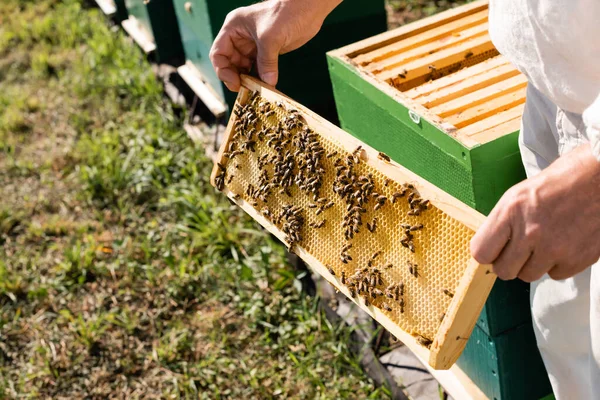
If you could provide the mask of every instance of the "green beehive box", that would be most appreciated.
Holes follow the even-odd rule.
[[[183,50],[180,38],[178,25],[173,6],[171,0],[125,0],[125,4],[129,17],[128,19],[122,22],[123,27],[127,32],[146,53],[155,52],[155,60],[160,63],[176,61],[183,58]]]
[[[487,2],[475,2],[328,53],[329,66],[340,121],[343,128],[460,200],[487,215],[504,191],[525,177],[518,148],[517,137],[525,96],[526,78],[497,53],[487,34]],[[478,323],[487,334],[493,336],[529,321],[528,285],[519,281],[499,282],[495,286]]]
[[[519,400],[542,399],[553,392],[544,366],[537,348],[532,326],[527,324],[490,338],[479,326],[474,329],[463,353],[457,362],[462,371],[473,381],[490,400]],[[533,352],[537,356],[530,356]]]
[[[302,48],[280,57],[280,73],[278,88],[321,115],[335,118],[336,114],[331,85],[327,71],[325,52],[386,30],[386,12],[383,0],[345,0],[326,20],[319,34]],[[205,103],[222,102],[224,106],[231,106],[235,100],[235,93],[231,93],[218,79],[209,60],[209,52],[213,42],[229,12],[236,8],[249,5],[256,1],[250,0],[223,1],[219,0],[173,0],[180,28],[181,37],[187,62],[180,73],[192,88],[199,86],[199,90],[194,90]],[[201,84],[193,84],[192,79],[197,80]],[[208,98],[203,98],[202,91]]]
[[[525,100],[526,78],[498,53],[491,42],[487,29],[488,1],[478,1],[376,36],[328,53],[328,62],[341,126],[347,131],[467,204],[485,214],[489,213],[504,192],[525,177],[518,148],[518,132]],[[541,365],[539,353],[533,341],[527,342],[521,335],[531,329],[528,285],[520,281],[503,282],[498,280],[479,318],[477,332],[489,339],[476,346],[469,342],[471,350],[461,357],[461,366],[472,375],[491,353],[499,360],[511,360],[518,356]],[[485,373],[477,384],[487,386],[486,393],[499,393],[506,398],[515,398],[502,388],[513,367],[506,361],[498,361],[496,375]],[[543,369],[537,369],[538,382],[548,382]],[[497,356],[518,349],[518,355]]]

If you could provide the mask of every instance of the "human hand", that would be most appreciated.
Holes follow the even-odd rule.
[[[600,164],[593,156],[589,145],[584,145],[561,157],[538,175],[520,183],[506,192],[471,241],[471,254],[481,264],[493,264],[494,272],[503,280],[518,278],[527,282],[538,280],[547,272],[552,279],[566,279],[586,269],[600,259]]]
[[[241,83],[240,73],[248,72],[255,61],[261,79],[268,84],[275,86],[278,79],[278,56],[301,47],[318,33],[325,18],[342,0],[270,0],[245,7],[239,8],[229,13],[222,28],[215,40],[211,49],[210,58],[218,76],[231,91],[238,91]]]

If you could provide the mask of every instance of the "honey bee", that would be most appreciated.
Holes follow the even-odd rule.
[[[383,292],[379,289],[375,288],[372,290],[372,294],[374,298],[378,296],[383,296]]]
[[[405,194],[405,192],[396,192],[392,194],[392,203],[394,204],[398,198],[400,198],[404,196]]]
[[[404,283],[402,282],[400,282],[397,287],[398,289],[398,295],[401,297],[405,296],[404,295]]]
[[[394,293],[396,289],[396,285],[392,284],[390,284],[386,289],[385,293],[388,298],[393,299],[394,297]]]
[[[392,310],[392,309],[388,304],[384,303],[382,303],[382,306],[385,311],[391,312]]]
[[[380,152],[378,154],[378,158],[379,158],[385,161],[389,162],[391,161],[390,157],[385,154],[386,153]]]
[[[433,341],[432,340],[421,335],[417,335],[417,342],[423,346],[429,349],[430,348]]]
[[[405,309],[405,305],[404,298],[400,298],[399,304],[400,308],[400,313],[404,313]]]
[[[337,151],[333,151],[329,153],[326,156],[326,158],[331,158],[337,155],[338,154]]]
[[[467,52],[465,55],[465,59],[467,59],[473,56],[474,53],[471,51]]]
[[[329,266],[327,266],[328,271],[331,275],[335,276],[336,275],[334,270]]]
[[[367,229],[372,233],[374,233],[376,229],[377,218],[374,218],[372,222],[371,223],[367,223]]]
[[[410,229],[410,231],[415,231],[423,229],[423,224],[420,224],[419,222],[419,224],[412,226],[408,229]]]
[[[394,266],[393,265],[392,263],[389,263],[387,264],[382,268],[386,269],[390,269]]]
[[[316,229],[323,227],[326,221],[324,218],[322,221],[318,222],[314,222],[308,225],[311,227],[316,228],[318,228]]]
[[[391,179],[387,178],[384,180],[384,186],[387,186],[385,187],[389,186],[389,184],[391,181]]]
[[[418,278],[419,277],[418,266],[417,264],[412,264],[409,260],[407,263],[408,265],[409,273],[412,275],[416,278]]]
[[[449,290],[445,288],[444,287],[443,292],[444,294],[451,298],[453,298],[454,297],[454,293],[453,293]]]
[[[346,283],[346,276],[345,271],[342,271],[341,276],[341,283],[345,285]]]
[[[380,250],[372,254],[371,258],[369,259],[374,260],[383,252]]]

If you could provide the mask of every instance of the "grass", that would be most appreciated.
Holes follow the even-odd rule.
[[[164,100],[161,87],[140,51],[119,32],[109,27],[98,10],[86,8],[74,0],[5,0],[0,7],[0,398],[178,398],[379,398],[388,396],[385,389],[376,388],[347,349],[350,329],[331,325],[318,310],[318,300],[301,293],[298,273],[287,264],[284,249],[208,185],[209,162],[180,129],[186,113]]]
[[[387,0],[386,4],[388,11],[388,25],[391,29],[402,25],[434,14],[463,4],[474,0]]]
[[[210,163],[180,129],[186,113],[164,100],[162,89],[140,51],[119,30],[110,27],[98,10],[88,8],[75,0],[3,0],[0,4],[0,398],[131,398],[384,398],[390,395],[385,388],[376,388],[348,349],[350,328],[331,325],[318,308],[318,300],[307,296],[300,290],[301,275],[287,264],[284,249],[208,184]],[[447,7],[454,2],[390,1],[395,21],[413,19],[433,12],[429,5]]]

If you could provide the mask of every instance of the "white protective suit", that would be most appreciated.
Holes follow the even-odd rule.
[[[528,177],[537,174],[560,156],[587,142],[591,143],[593,153],[600,161],[600,0],[490,0],[490,33],[495,46],[528,77],[529,83],[520,139],[521,153]],[[600,262],[577,275],[562,281],[555,281],[546,276],[531,285],[531,303],[534,329],[539,347],[557,399],[600,399]]]

